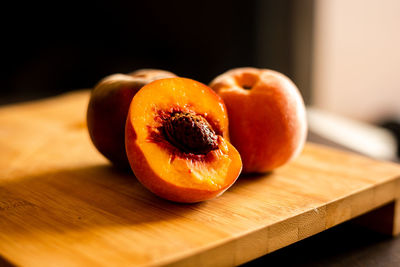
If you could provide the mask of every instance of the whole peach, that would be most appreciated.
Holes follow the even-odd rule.
[[[286,163],[297,156],[301,151],[305,142],[307,131],[307,123],[304,103],[298,89],[290,79],[281,73],[272,70],[251,68],[250,67],[233,69],[222,74],[213,80],[210,85],[223,99],[227,107],[229,120],[229,131],[231,142],[238,150],[242,158],[243,164],[243,172],[247,173],[260,172],[268,172]]]
[[[104,156],[117,166],[128,167],[129,165],[125,150],[125,125],[130,103],[135,94],[145,85],[157,79],[175,77],[176,75],[168,71],[153,69],[143,69],[127,74],[114,74],[106,77],[99,82],[94,88],[91,93],[87,111],[87,123],[89,134],[94,145]]]

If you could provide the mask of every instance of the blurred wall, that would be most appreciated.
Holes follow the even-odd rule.
[[[388,117],[400,116],[400,0],[330,0],[328,1],[315,1],[315,19],[314,56],[312,82],[313,104],[321,108],[361,120],[372,122],[376,122]]]
[[[256,19],[256,58],[255,65],[264,68],[271,68],[282,72],[291,78],[295,83],[299,89],[306,103],[309,104],[312,95],[311,86],[311,72],[313,35],[314,11],[314,0],[296,0],[274,1],[259,0],[257,6]]]
[[[11,103],[50,96],[72,90],[92,87],[104,76],[118,72],[126,73],[139,68],[159,68],[169,70],[179,75],[199,80],[204,83],[208,83],[217,75],[231,68],[249,66],[276,69],[294,79],[307,99],[309,86],[309,68],[310,18],[311,0],[298,1],[294,0],[217,0],[190,1],[184,0],[170,0],[126,1],[122,0],[89,2],[72,0],[68,1],[61,0],[53,3],[29,2],[23,4],[13,1],[5,2],[2,8],[4,16],[0,17],[2,37],[0,84],[0,104]]]
[[[158,68],[170,70],[181,76],[189,77],[207,83],[216,75],[234,66],[252,65],[254,61],[255,11],[256,0],[248,0],[244,6],[240,1],[188,1],[182,0],[160,1],[126,1],[122,0],[89,2],[81,1],[66,1],[60,0],[53,3],[29,2],[23,4],[11,1],[1,8],[7,17],[0,25],[2,33],[2,69],[0,73],[1,87],[0,103],[6,103],[39,98],[58,94],[66,91],[92,87],[104,76],[118,72],[126,73],[141,68]]]

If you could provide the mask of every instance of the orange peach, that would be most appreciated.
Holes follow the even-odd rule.
[[[239,153],[228,141],[228,120],[225,106],[221,98],[210,88],[194,80],[183,78],[169,78],[155,81],[144,86],[134,97],[131,103],[126,123],[125,143],[127,155],[132,169],[138,180],[147,188],[158,196],[172,201],[189,203],[202,201],[219,196],[233,184],[241,172],[242,165]]]
[[[217,77],[210,83],[210,87],[216,91],[223,99],[227,107],[230,125],[229,131],[232,144],[238,149],[243,161],[243,172],[247,173],[260,172],[267,172],[281,166],[297,156],[301,151],[305,142],[307,130],[305,107],[302,97],[294,83],[286,76],[274,70],[250,68],[237,68],[226,72]]]
[[[129,165],[125,150],[124,137],[126,119],[130,103],[134,95],[145,85],[159,78],[176,77],[176,75],[167,71],[151,69],[143,69],[131,73],[127,75],[123,74],[116,74],[106,77],[99,82],[92,91],[87,111],[87,123],[89,134],[94,145],[97,149],[100,152],[115,165],[123,167]]]

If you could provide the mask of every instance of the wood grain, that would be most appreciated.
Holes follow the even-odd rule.
[[[257,176],[240,177],[237,183],[221,197],[202,203],[187,205],[177,204],[159,199],[140,185],[130,171],[121,171],[112,167],[93,147],[86,130],[85,113],[89,95],[86,90],[47,100],[4,107],[0,108],[0,221],[0,256],[10,263],[25,266],[90,266],[94,265],[147,266],[171,265],[178,266],[231,266],[243,263],[293,243],[343,222],[392,202],[394,207],[381,214],[390,223],[372,222],[395,235],[400,232],[400,167],[393,163],[383,162],[309,143],[297,160],[269,174]]]

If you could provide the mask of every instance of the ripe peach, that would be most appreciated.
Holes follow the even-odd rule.
[[[301,151],[305,142],[307,130],[307,126],[304,102],[295,84],[287,77],[282,74],[272,70],[251,68],[237,68],[226,72],[217,77],[210,83],[210,87],[216,91],[223,99],[227,107],[230,125],[229,131],[232,144],[238,149],[243,161],[243,172],[249,173],[254,172],[267,172],[281,166],[298,155]]]
[[[145,85],[159,78],[176,77],[176,75],[167,71],[151,69],[143,69],[131,73],[127,75],[123,74],[115,74],[106,77],[99,82],[92,91],[87,111],[87,123],[89,134],[94,145],[97,149],[100,152],[115,165],[123,167],[129,165],[125,150],[124,137],[126,119],[130,103],[134,95]]]
[[[227,138],[228,132],[228,120],[225,106],[221,98],[210,88],[194,80],[183,78],[169,78],[155,81],[144,86],[134,97],[131,103],[126,123],[125,141],[127,154],[132,170],[140,182],[151,191],[159,196],[172,201],[188,203],[202,201],[219,196],[233,184],[241,172],[242,165],[239,153],[230,143]]]

